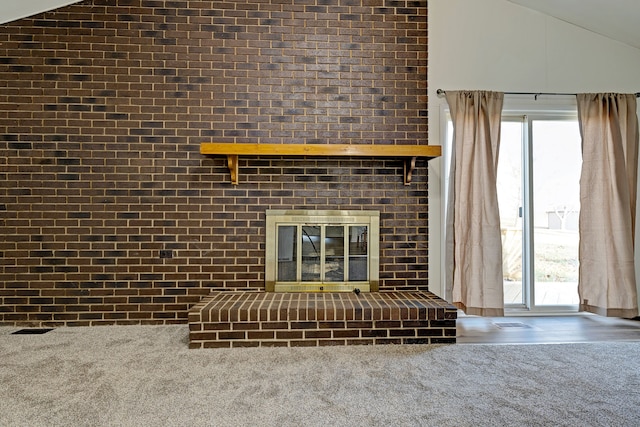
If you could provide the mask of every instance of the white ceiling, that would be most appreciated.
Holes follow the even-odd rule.
[[[535,10],[610,38],[627,44],[640,49],[640,0],[507,0],[513,3]]]
[[[506,0],[508,1],[559,19],[640,49],[640,0]],[[81,1],[82,0],[25,0],[13,1],[1,0],[0,5],[0,24],[23,18],[29,16]]]
[[[51,10],[81,1],[82,0],[21,0],[17,1],[11,0],[0,0],[0,24],[16,20]]]

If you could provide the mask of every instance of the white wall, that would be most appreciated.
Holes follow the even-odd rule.
[[[428,87],[429,103],[429,144],[441,144],[441,112],[446,100],[436,95],[436,90],[493,90],[509,92],[618,92],[631,93],[640,92],[640,50],[504,0],[429,0],[429,49]],[[430,290],[442,296],[442,264],[441,253],[442,207],[440,202],[442,188],[442,159],[434,159],[429,164],[430,249]]]

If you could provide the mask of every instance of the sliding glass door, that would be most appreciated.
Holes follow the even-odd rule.
[[[581,160],[580,136],[576,117],[544,116],[503,117],[497,181],[502,233],[505,307],[533,311],[573,311],[577,310],[579,183]]]

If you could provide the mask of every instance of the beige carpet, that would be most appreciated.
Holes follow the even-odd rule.
[[[0,426],[525,426],[640,426],[640,342],[542,345],[472,345],[346,347],[274,349],[188,350],[186,326],[116,326],[87,328],[60,328],[43,335],[10,335],[18,328],[0,327]]]

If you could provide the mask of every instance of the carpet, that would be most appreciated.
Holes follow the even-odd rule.
[[[5,426],[574,426],[636,426],[640,424],[640,342],[521,345],[433,345],[300,348],[270,348],[191,350],[187,349],[188,331],[185,326],[118,326],[59,328],[42,335],[11,335],[18,328],[0,327],[0,425]]]

